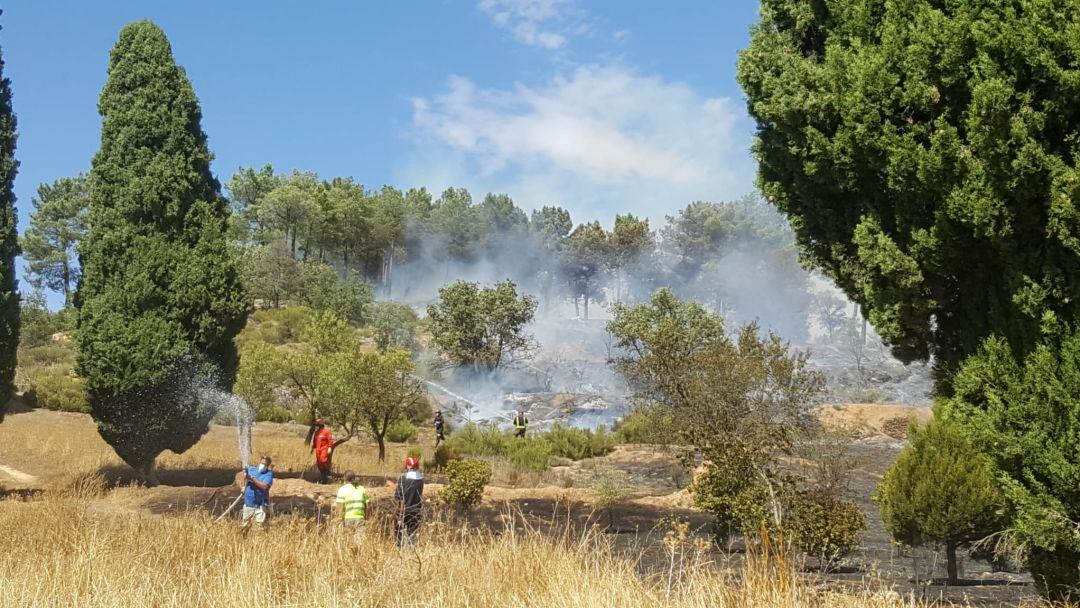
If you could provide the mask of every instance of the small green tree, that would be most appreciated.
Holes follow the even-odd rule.
[[[108,77],[99,101],[102,124],[101,148],[94,157],[90,178],[89,231],[79,248],[84,275],[77,292],[79,353],[78,372],[84,378],[91,413],[103,438],[148,481],[153,482],[153,462],[162,451],[186,452],[206,432],[214,410],[201,400],[191,375],[203,372],[224,390],[232,386],[238,359],[233,339],[245,323],[247,299],[226,237],[229,208],[210,169],[211,156],[202,127],[198,100],[184,71],[175,62],[165,32],[148,20],[125,25],[110,56]]]
[[[599,474],[590,487],[590,502],[594,507],[606,511],[609,529],[614,527],[614,507],[627,499],[631,485],[629,477],[622,471],[615,469],[606,469]]]
[[[70,306],[73,292],[81,274],[77,259],[77,246],[86,234],[87,208],[89,197],[86,176],[80,175],[73,178],[62,178],[51,184],[40,184],[34,201],[35,209],[30,215],[30,223],[20,240],[23,256],[27,263],[26,272],[31,284],[37,288],[58,291],[64,295],[65,307]]]
[[[491,287],[480,288],[479,284],[461,281],[440,288],[438,302],[429,306],[430,329],[435,346],[454,364],[478,371],[489,371],[530,357],[535,345],[533,337],[525,332],[525,326],[531,322],[537,306],[536,298],[529,295],[519,296],[515,284],[508,279]]]
[[[426,392],[422,381],[413,375],[413,363],[407,350],[389,349],[385,352],[369,352],[345,351],[329,356],[316,378],[316,386],[323,403],[320,412],[334,424],[344,430],[345,434],[338,442],[346,441],[365,431],[377,441],[379,462],[385,460],[385,444],[387,433],[393,423],[408,417],[418,404],[425,401]]]
[[[995,479],[989,462],[952,423],[935,418],[921,428],[912,422],[908,442],[879,485],[875,498],[880,508],[882,519],[893,538],[910,546],[919,546],[929,541],[941,543],[945,546],[949,584],[957,584],[956,552],[959,547],[985,537],[1003,527],[1005,501]]]

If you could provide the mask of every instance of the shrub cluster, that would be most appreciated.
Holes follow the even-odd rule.
[[[82,379],[70,374],[68,369],[58,366],[34,368],[27,373],[27,384],[24,396],[27,403],[52,410],[87,413],[89,409]]]
[[[518,468],[541,471],[547,468],[549,460],[552,456],[578,460],[605,455],[611,452],[616,442],[615,436],[601,428],[596,431],[566,427],[556,424],[550,431],[533,434],[525,439],[516,438],[511,431],[502,431],[494,425],[478,425],[470,423],[448,436],[446,446],[461,454],[485,457],[505,457]]]

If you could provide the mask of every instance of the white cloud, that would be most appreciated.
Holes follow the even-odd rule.
[[[424,184],[436,190],[449,185],[464,185],[481,194],[486,191],[505,191],[526,207],[557,203],[574,210],[576,220],[601,219],[610,222],[612,213],[630,211],[658,220],[696,199],[722,200],[740,196],[752,190],[753,170],[748,151],[750,127],[739,101],[703,96],[685,83],[669,81],[619,66],[582,66],[537,88],[520,84],[508,89],[485,89],[462,77],[451,77],[444,92],[433,98],[413,99],[413,133],[416,145],[411,160],[400,170],[402,182]]]
[[[488,15],[497,27],[510,31],[520,43],[550,50],[558,50],[565,46],[570,35],[579,35],[587,31],[587,27],[584,23],[584,13],[576,7],[572,0],[481,0],[478,5],[479,10]]]

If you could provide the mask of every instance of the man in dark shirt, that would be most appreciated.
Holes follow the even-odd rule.
[[[435,447],[437,448],[441,442],[445,440],[444,430],[445,428],[445,423],[441,409],[436,411],[434,419],[435,435]]]
[[[413,544],[422,518],[422,504],[424,481],[423,475],[419,470],[419,459],[411,456],[405,460],[405,472],[398,480],[394,493],[394,498],[397,504],[397,536],[399,549],[407,543]]]

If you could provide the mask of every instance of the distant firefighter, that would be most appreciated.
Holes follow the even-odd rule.
[[[360,476],[349,470],[345,475],[345,484],[337,491],[335,503],[341,506],[341,517],[345,527],[359,527],[365,522],[369,500],[366,490],[360,483]]]
[[[524,439],[526,434],[527,426],[529,422],[527,416],[522,410],[518,410],[513,420],[516,438]]]
[[[441,442],[445,440],[444,430],[445,432],[445,423],[441,409],[436,411],[434,418],[435,438],[435,447],[438,447]]]
[[[329,483],[332,464],[332,454],[334,445],[334,441],[331,432],[326,426],[321,418],[315,420],[313,428],[314,432],[311,444],[311,451],[315,454],[316,464],[320,478],[320,483],[325,484]]]

